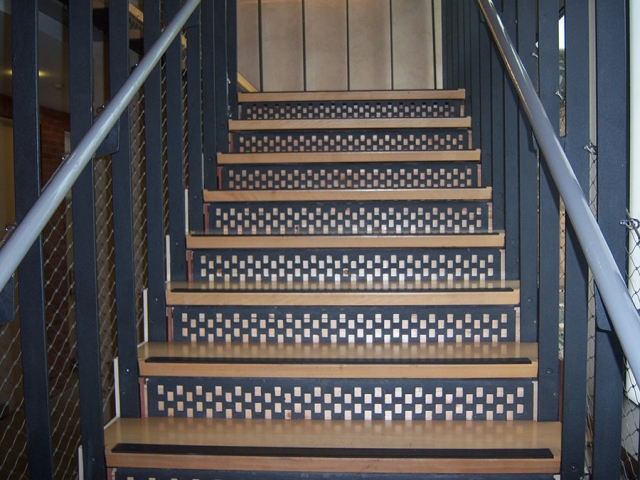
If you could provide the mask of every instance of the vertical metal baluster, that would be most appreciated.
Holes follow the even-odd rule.
[[[53,465],[49,397],[48,371],[44,297],[42,237],[38,236],[18,268],[23,387],[25,418],[27,437],[27,454],[30,478],[53,478]],[[38,72],[38,0],[20,0],[12,2],[12,54],[13,104],[20,107],[13,110],[16,212],[16,223],[20,223],[40,195],[40,138]]]
[[[119,140],[119,151],[111,156],[112,166],[113,213],[116,307],[118,335],[118,344],[121,416],[126,417],[139,417],[139,403],[137,369],[136,295],[135,286],[132,207],[132,179],[130,141],[130,115],[128,106],[120,117]],[[112,96],[116,94],[128,77],[130,72],[129,43],[129,16],[127,0],[111,0],[109,7],[109,25],[110,91]]]
[[[87,479],[104,479],[106,475],[104,452],[99,324],[96,252],[94,170],[93,161],[90,161],[76,182],[72,190],[73,239],[74,276],[76,329],[77,347],[80,402],[83,471]],[[69,50],[74,53],[69,58],[70,77],[69,82],[70,104],[74,106],[70,111],[71,149],[75,148],[83,136],[93,124],[93,5],[83,0],[71,0],[69,4]]]
[[[545,162],[540,162],[540,232],[539,281],[540,285],[539,300],[539,400],[538,415],[540,421],[557,421],[559,410],[559,311],[560,231],[559,196]],[[559,99],[556,94],[560,77],[559,66],[558,16],[559,8],[558,0],[538,0],[539,48],[539,72],[540,98],[558,135],[559,133]]]
[[[571,224],[567,221],[565,277],[565,302],[563,398],[561,416],[563,427],[561,471],[563,479],[582,479],[585,457],[585,432],[587,376],[588,267]],[[589,143],[589,12],[588,3],[583,0],[565,0],[565,70],[567,90],[566,97],[566,115],[567,135],[565,141],[565,151],[578,180],[587,195],[589,188],[589,154],[582,148]]]

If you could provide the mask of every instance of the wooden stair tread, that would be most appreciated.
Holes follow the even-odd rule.
[[[140,376],[231,377],[350,378],[534,378],[537,374],[537,344],[512,342],[476,344],[472,343],[435,344],[338,344],[322,343],[318,344],[210,343],[173,342],[169,343],[146,343],[138,348]]]
[[[285,281],[241,282],[223,282],[171,282],[167,283],[166,300],[168,305],[295,305],[303,306],[396,305],[513,305],[519,304],[519,282],[499,280],[491,281],[458,281],[368,282],[364,281],[358,282],[347,281],[341,282],[289,282]]]
[[[256,103],[286,102],[301,101],[305,102],[322,101],[338,101],[379,100],[398,101],[421,100],[464,100],[466,96],[465,88],[455,90],[425,90],[403,91],[399,90],[389,91],[346,91],[342,92],[338,91],[316,92],[270,92],[248,93],[239,93],[238,98],[240,103]]]
[[[356,190],[336,189],[314,190],[310,189],[290,190],[204,190],[204,202],[279,202],[358,201],[453,201],[457,200],[464,201],[490,201],[492,197],[492,187],[472,188],[460,188],[403,189],[399,190],[389,189],[360,189]]]
[[[279,120],[229,120],[229,128],[230,132],[241,131],[289,130],[340,130],[363,129],[424,129],[428,128],[441,129],[467,129],[471,127],[471,117],[439,117],[437,118],[394,118],[390,119],[384,118],[356,119],[301,119]]]
[[[561,424],[556,422],[510,421],[476,422],[472,421],[394,422],[376,421],[268,420],[170,418],[152,418],[130,419],[120,418],[105,429],[107,467],[180,468],[211,470],[433,473],[558,473],[560,464]]]
[[[338,163],[409,162],[476,162],[480,160],[480,150],[471,150],[425,151],[416,152],[409,151],[387,152],[311,152],[289,153],[217,153],[218,165],[263,164],[300,164],[327,163],[334,164]]]
[[[202,235],[186,235],[187,249],[268,248],[458,248],[489,247],[504,248],[504,232],[494,233],[413,235],[374,235],[370,234],[354,235],[349,234],[329,235],[217,235],[210,234]]]

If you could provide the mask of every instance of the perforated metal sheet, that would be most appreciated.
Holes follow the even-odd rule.
[[[340,202],[293,203],[287,202],[266,202],[258,204],[228,203],[208,204],[209,233],[222,234],[341,234],[374,233],[378,234],[459,233],[488,232],[492,231],[491,213],[491,204],[487,202],[442,201],[434,202],[405,201],[371,202]]]
[[[221,169],[222,177],[222,188],[226,190],[241,190],[266,189],[270,190],[291,189],[371,189],[375,188],[398,189],[421,188],[449,188],[480,187],[480,167],[478,163],[410,163],[394,164],[386,163],[323,165],[314,164],[300,165],[244,165],[226,166]]]
[[[473,248],[405,249],[253,249],[248,251],[235,249],[213,250],[197,250],[193,252],[192,265],[192,280],[256,281],[269,280],[305,281],[312,280],[326,281],[347,280],[369,281],[460,280],[494,280],[503,278],[503,252],[495,248]]]
[[[463,100],[417,100],[415,101],[363,101],[341,102],[296,102],[244,103],[240,105],[240,118],[249,120],[272,119],[340,119],[387,118],[432,118],[461,117],[463,113]]]
[[[171,309],[170,329],[175,341],[216,342],[303,343],[308,342],[355,343],[406,342],[482,342],[515,341],[519,335],[519,317],[515,308],[507,306],[457,307],[416,307],[408,308],[386,307],[345,307],[313,308],[281,306],[264,308],[240,306],[208,307],[181,306]]]
[[[396,130],[369,132],[355,131],[324,131],[322,133],[310,132],[239,132],[232,135],[233,152],[244,153],[310,152],[389,151],[428,151],[451,150],[464,150],[472,148],[470,131],[457,129],[432,129],[428,130]]]
[[[259,379],[247,378],[194,378],[152,377],[146,380],[148,416],[230,418],[349,420],[533,420],[534,382],[526,379],[476,380],[419,380],[395,379],[391,380],[369,379],[348,380],[340,379],[297,379],[275,378]]]

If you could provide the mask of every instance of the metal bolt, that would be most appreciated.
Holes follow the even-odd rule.
[[[553,373],[553,369],[549,368],[547,368],[546,371],[546,373],[550,375],[551,374]]]
[[[597,146],[591,142],[589,144],[584,146],[583,148],[592,155],[597,156]]]

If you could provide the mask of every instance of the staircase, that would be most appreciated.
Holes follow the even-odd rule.
[[[240,120],[230,120],[230,153],[218,154],[219,189],[204,192],[206,231],[187,236],[189,282],[170,282],[166,291],[168,342],[143,344],[138,352],[143,419],[118,418],[105,430],[106,456],[112,478],[119,480],[190,479],[416,478],[551,479],[560,469],[560,423],[537,421],[537,344],[520,343],[519,283],[504,278],[505,234],[492,230],[492,188],[481,185],[480,151],[472,149],[471,122],[464,112],[465,91],[240,94]]]

